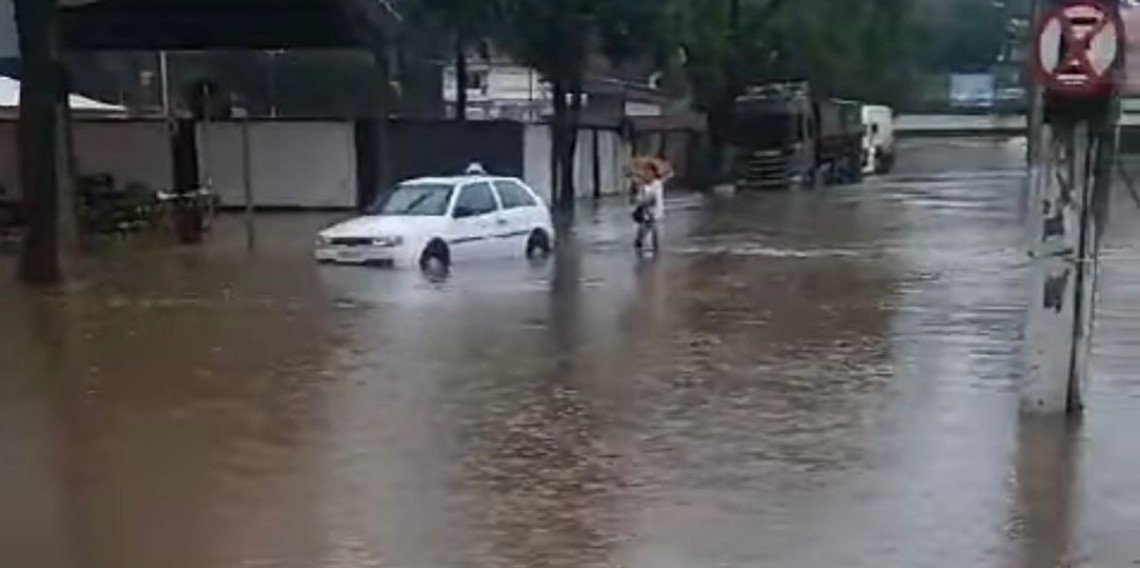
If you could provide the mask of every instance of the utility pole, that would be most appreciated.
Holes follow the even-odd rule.
[[[1027,156],[1030,168],[1036,166],[1033,157],[1037,156],[1042,136],[1041,130],[1044,122],[1044,109],[1042,95],[1042,87],[1035,77],[1028,77],[1026,83],[1026,96],[1028,104],[1028,149]],[[1028,38],[1024,37],[1019,39],[1023,42],[1027,40],[1033,43],[1033,28],[1040,19],[1042,7],[1042,0],[1030,0],[1029,21],[1029,29]]]
[[[1030,130],[1028,226],[1031,292],[1026,334],[1026,375],[1021,386],[1021,406],[1024,413],[1057,415],[1081,413],[1084,391],[1089,378],[1089,363],[1097,287],[1100,240],[1107,218],[1107,207],[1114,157],[1113,134],[1118,114],[1117,75],[1121,67],[1123,30],[1120,24],[1117,0],[1045,0],[1040,13],[1031,54],[1041,86],[1040,111],[1035,111]]]
[[[22,64],[20,114],[18,130],[20,179],[29,214],[28,230],[23,242],[19,274],[22,281],[35,285],[51,285],[62,281],[59,232],[60,214],[58,143],[60,118],[59,105],[66,95],[61,96],[63,69],[59,56],[59,14],[57,3],[32,0],[18,0],[13,2]]]
[[[167,51],[163,50],[159,52],[160,83],[161,93],[161,105],[164,119],[169,120],[171,117],[171,104],[169,74],[169,64]]]

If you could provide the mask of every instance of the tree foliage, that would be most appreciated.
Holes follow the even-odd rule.
[[[941,2],[933,0],[917,0],[913,28],[916,63],[925,70],[937,72],[971,72],[988,70],[994,63],[1003,49],[1008,37],[1007,26],[1008,14],[1005,4],[987,0],[957,0],[953,2]]]
[[[499,0],[497,15],[500,27],[495,41],[517,60],[537,70],[552,86],[554,112],[552,161],[557,172],[555,203],[569,210],[575,195],[573,165],[584,86],[591,63],[598,55],[614,61],[653,53],[660,50],[665,28],[665,17],[670,2],[659,0]]]
[[[537,69],[555,88],[556,131],[569,138],[562,144],[555,140],[556,152],[565,158],[575,142],[568,129],[575,121],[586,71],[597,58],[653,60],[663,70],[684,77],[683,88],[697,108],[709,113],[713,136],[730,117],[731,102],[747,85],[787,79],[809,80],[817,90],[830,95],[898,105],[905,102],[917,73],[984,70],[996,60],[1006,41],[1006,9],[991,0],[861,0],[853,3],[830,0],[413,0],[437,27],[456,37],[487,39],[522,63]],[[573,184],[568,173],[564,183]]]
[[[780,79],[804,79],[828,94],[887,103],[902,103],[916,73],[982,71],[991,68],[1007,42],[1008,7],[991,0],[864,0],[840,3],[833,0],[676,0],[680,42],[685,60],[684,66],[696,104],[707,110],[734,94],[744,85]]]
[[[455,37],[487,38],[521,62],[539,71],[552,84],[554,95],[554,162],[558,170],[556,201],[569,202],[573,195],[572,159],[582,90],[590,64],[600,57],[613,61],[632,58],[651,59],[663,70],[680,71],[694,106],[709,113],[714,143],[731,118],[731,102],[748,85],[783,79],[805,79],[827,94],[895,104],[905,96],[907,81],[919,67],[951,65],[950,59],[985,60],[997,34],[987,27],[987,40],[960,55],[951,47],[962,43],[985,0],[956,0],[951,7],[939,6],[925,21],[915,18],[916,4],[936,0],[866,0],[838,4],[833,0],[415,0]],[[945,26],[946,18],[957,19],[947,28],[960,35],[945,39],[945,45],[920,39],[920,33],[931,33],[918,24]]]
[[[446,38],[445,44],[450,47],[449,54],[452,59],[456,78],[456,119],[466,121],[467,109],[467,90],[468,86],[467,65],[469,51],[482,44],[489,37],[491,28],[494,24],[498,6],[496,0],[416,0],[411,6],[412,23],[420,34],[425,34],[429,37],[441,37]]]
[[[910,44],[912,0],[869,0],[844,4],[839,14],[830,0],[798,0],[791,9],[781,12],[777,33],[780,46],[780,67],[784,74],[809,80],[816,88],[833,95],[892,103],[905,92],[905,81],[915,67],[914,52]]]

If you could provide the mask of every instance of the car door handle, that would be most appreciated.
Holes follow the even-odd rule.
[[[497,219],[496,222],[498,225],[502,226],[507,224],[509,222],[505,219]]]

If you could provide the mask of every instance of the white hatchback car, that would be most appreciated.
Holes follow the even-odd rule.
[[[327,228],[318,234],[315,255],[319,262],[429,268],[446,268],[456,262],[497,258],[526,257],[548,254],[554,246],[555,233],[549,208],[532,189],[518,179],[483,175],[453,177],[423,178],[404,182],[380,197],[364,216]]]

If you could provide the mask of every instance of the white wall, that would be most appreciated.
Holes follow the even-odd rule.
[[[170,138],[166,124],[161,122],[115,121],[74,121],[73,136],[78,175],[105,174],[113,175],[117,187],[132,182],[140,182],[156,190],[169,190],[173,184],[173,161]],[[22,194],[19,182],[17,128],[16,121],[2,121],[0,125],[0,182],[8,192],[2,199],[11,199]]]
[[[551,87],[538,73],[527,67],[510,63],[495,62],[490,65],[479,61],[471,61],[469,65],[469,73],[485,75],[486,80],[482,88],[468,86],[468,117],[474,120],[502,119],[534,122],[553,113]],[[457,84],[454,66],[449,66],[443,71],[443,98],[452,108],[457,99]]]
[[[661,105],[657,104],[637,102],[625,102],[625,116],[630,117],[660,116],[663,114]]]
[[[623,143],[620,136],[616,131],[603,130],[598,132],[597,139],[601,188],[602,195],[617,195],[625,192],[624,177],[624,169],[627,162],[623,155]],[[584,130],[579,133],[575,162],[576,174],[576,189],[580,197],[591,197],[594,193],[594,149],[595,137],[591,130]]]
[[[550,162],[551,142],[549,125],[527,125],[524,136],[524,180],[550,202],[552,195],[552,175]],[[617,131],[602,130],[598,135],[602,195],[622,195],[625,191],[625,171],[632,153]],[[575,166],[575,177],[578,198],[592,197],[594,189],[593,167],[594,147],[594,136],[590,130],[583,130],[579,132]]]
[[[528,67],[510,64],[494,64],[490,66],[473,62],[469,66],[469,73],[486,73],[487,81],[484,89],[478,89],[469,86],[468,93],[470,102],[494,100],[528,101],[526,100],[547,101],[551,100],[551,89],[548,83],[542,80],[539,74]],[[444,101],[455,102],[457,98],[457,84],[454,66],[450,66],[444,69],[443,91]]]
[[[249,127],[251,165],[254,205],[261,207],[355,208],[357,189],[356,159],[354,129],[352,123],[316,122],[250,122]],[[245,202],[242,166],[241,123],[215,123],[210,125],[208,138],[205,125],[199,125],[198,138],[200,170],[202,177],[208,174],[224,206],[243,206]]]
[[[524,130],[524,181],[541,195],[549,204],[552,200],[552,184],[551,158],[552,142],[549,126],[540,124],[527,124]]]

